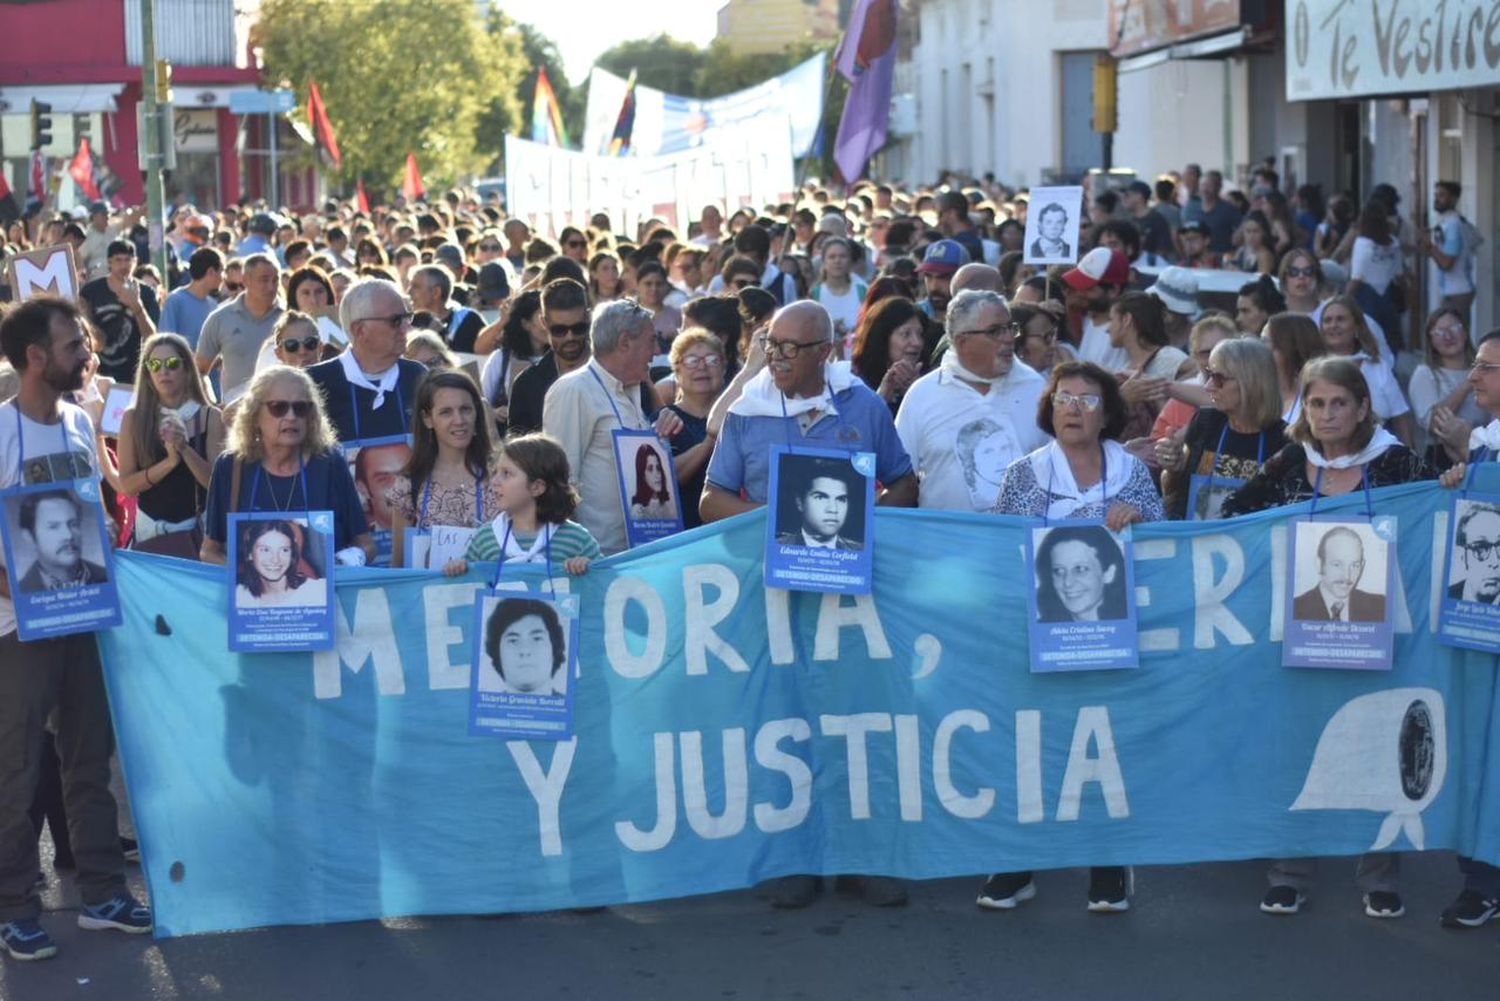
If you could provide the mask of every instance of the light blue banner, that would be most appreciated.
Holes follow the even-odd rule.
[[[1279,643],[1288,520],[1300,507],[1223,523],[1140,525],[1133,534],[1142,662],[1139,671],[1032,674],[1027,667],[1024,521],[972,515],[880,510],[874,595],[857,598],[763,590],[764,514],[706,527],[602,562],[571,583],[583,616],[572,742],[508,742],[467,734],[474,593],[490,567],[455,581],[422,571],[362,570],[339,577],[338,653],[242,656],[227,653],[221,571],[128,553],[117,561],[126,623],[100,640],[160,935],[415,914],[490,913],[613,904],[724,890],[795,872],[862,873],[928,878],[1016,869],[1451,848],[1500,863],[1500,740],[1492,736],[1497,657],[1438,646],[1432,632],[1451,491],[1416,485],[1375,492],[1376,510],[1400,520],[1396,660],[1392,672],[1283,669]],[[1361,498],[1320,506],[1331,518],[1353,513]],[[506,571],[506,582],[540,581],[536,571]]]

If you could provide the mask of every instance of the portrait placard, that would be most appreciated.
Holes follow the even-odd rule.
[[[118,436],[122,427],[124,412],[134,405],[135,392],[132,386],[118,383],[110,387],[101,412],[99,428],[101,433],[108,436]]]
[[[3,494],[3,526],[7,577],[17,620],[19,639],[24,642],[105,629],[122,624],[120,606],[113,567],[113,555],[97,480],[79,479],[36,484],[7,491]]]
[[[653,431],[615,430],[613,436],[619,486],[625,517],[628,541],[631,548],[682,532],[683,522],[680,493],[670,450]]]
[[[334,524],[332,511],[238,513],[229,515],[227,548],[229,649],[235,652],[287,652],[328,650],[334,647],[333,603],[334,599]]]
[[[1027,539],[1026,566],[1031,586],[1028,590],[1031,671],[1035,673],[1137,668],[1139,657],[1133,565],[1133,543],[1129,532],[1114,533],[1098,522],[1066,520],[1031,529]]]
[[[765,577],[765,586],[791,590],[868,595],[872,590],[875,454],[777,446],[771,448]]]
[[[14,301],[23,301],[42,294],[55,295],[73,301],[77,299],[78,283],[71,245],[64,244],[13,254],[7,260],[7,282]]]
[[[1389,602],[1395,583],[1394,548],[1397,524],[1393,518],[1378,517],[1370,521],[1317,521],[1306,519],[1294,521],[1288,542],[1290,550],[1287,570],[1283,666],[1378,670],[1389,670],[1392,665],[1394,630]]]
[[[1240,479],[1195,474],[1190,478],[1187,505],[1187,520],[1219,520],[1222,516],[1222,507],[1227,498],[1248,481]]]
[[[344,442],[342,448],[376,547],[376,556],[371,565],[390,566],[394,543],[393,528],[398,515],[387,502],[387,494],[408,462],[411,452],[411,444],[409,435],[395,435]]]
[[[1079,260],[1079,241],[1080,217],[1084,200],[1083,189],[1079,186],[1030,188],[1024,242],[1024,263],[1037,265],[1074,264]]]
[[[572,708],[578,641],[578,616],[577,597],[494,591],[481,594],[476,604],[473,631],[469,729],[470,735],[533,739],[567,739],[573,732]]]
[[[1444,645],[1500,654],[1500,495],[1465,493],[1454,498],[1448,524],[1443,595],[1438,620],[1438,640]]]

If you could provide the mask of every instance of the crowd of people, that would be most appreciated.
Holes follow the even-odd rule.
[[[910,191],[863,181],[841,196],[811,184],[787,204],[730,210],[712,204],[687,226],[649,218],[625,233],[603,212],[549,234],[463,192],[364,213],[338,200],[301,215],[245,206],[212,213],[181,204],[170,214],[168,274],[147,263],[142,214],[95,203],[82,219],[36,217],[6,232],[6,253],[69,243],[83,282],[76,303],[43,295],[8,307],[0,324],[0,488],[92,475],[101,478],[118,546],[218,564],[229,559],[228,516],[237,512],[332,511],[335,565],[376,563],[376,523],[476,529],[466,553],[440,569],[462,575],[476,561],[547,563],[573,575],[629,547],[628,520],[668,515],[662,459],[648,447],[633,453],[636,498],[622,502],[615,430],[649,431],[671,452],[685,530],[767,505],[772,446],[787,443],[875,455],[879,505],[1096,521],[1116,532],[1135,522],[1223,517],[1439,475],[1450,486],[1500,446],[1500,334],[1472,331],[1474,230],[1455,210],[1457,184],[1436,185],[1432,233],[1413,235],[1390,185],[1377,185],[1356,214],[1353,198],[1303,187],[1288,196],[1267,167],[1241,193],[1192,165],[1180,173],[1090,194],[1074,264],[1041,269],[1025,263],[1026,193],[962,184]],[[0,614],[0,760],[23,763],[0,776],[0,941],[14,959],[43,958],[56,950],[39,920],[39,833],[50,823],[57,868],[76,865],[84,927],[147,932],[152,914],[127,892],[110,767],[110,729],[95,645],[88,634],[21,644],[7,592]],[[249,601],[280,600],[306,586],[300,528],[267,520],[234,572]],[[1461,859],[1466,882],[1442,923],[1477,927],[1500,912],[1500,869]],[[1365,856],[1357,874],[1367,915],[1401,916],[1395,854]],[[1277,860],[1261,908],[1280,915],[1300,908],[1312,870],[1305,860]],[[410,456],[378,475],[348,468],[343,445],[409,434]],[[1130,869],[1094,868],[1087,907],[1107,913],[1129,908]],[[1003,872],[982,884],[980,907],[1010,910],[1036,893],[1032,873]],[[1407,344],[1413,269],[1432,264],[1438,303]],[[792,876],[772,887],[776,906],[806,907],[821,889],[815,876]],[[904,886],[888,877],[851,877],[877,906],[904,903]],[[1199,285],[1206,269],[1247,273],[1220,309]],[[115,433],[101,426],[112,388],[129,385],[135,396]],[[1081,564],[1102,559],[1083,534],[1054,546]]]

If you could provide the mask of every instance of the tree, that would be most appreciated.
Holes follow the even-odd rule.
[[[561,107],[565,127],[574,144],[581,140],[584,123],[584,89],[574,86],[567,77],[562,58],[553,41],[530,24],[519,23],[498,8],[491,8],[486,21],[487,31],[493,35],[509,34],[518,42],[528,71],[521,80],[515,95],[521,110],[520,135],[529,137],[534,92],[539,69],[545,68],[551,85]]]
[[[388,189],[398,183],[407,152],[416,152],[425,176],[437,187],[483,172],[498,156],[505,132],[515,130],[521,117],[516,91],[528,68],[517,37],[488,34],[472,0],[383,0],[377,3],[351,3],[346,0],[265,0],[251,38],[261,49],[268,79],[295,89],[305,104],[308,81],[317,80],[343,152],[342,179],[363,178],[372,189]]]
[[[699,96],[700,79],[707,53],[695,45],[662,34],[653,38],[631,40],[620,43],[600,55],[595,64],[622,77],[627,77],[636,70],[638,84],[681,95]]]

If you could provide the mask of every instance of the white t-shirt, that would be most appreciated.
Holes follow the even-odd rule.
[[[1350,358],[1358,361],[1371,393],[1371,403],[1376,417],[1383,422],[1395,417],[1409,412],[1410,408],[1393,374],[1381,363],[1361,353]]]
[[[1366,324],[1380,348],[1380,364],[1388,370],[1394,371],[1395,355],[1391,350],[1383,328],[1374,318],[1366,314],[1365,318]],[[1323,301],[1308,316],[1321,331],[1321,317],[1328,301]]]
[[[17,402],[14,398],[0,406],[0,490],[26,485],[97,477],[94,433],[91,421],[84,410],[71,403],[61,402],[62,421],[55,425],[40,424],[20,415]],[[9,598],[0,596],[0,636],[10,635],[17,627],[14,606]],[[0,550],[0,569],[4,568],[4,553]],[[18,440],[18,427],[24,438]]]
[[[983,393],[939,368],[915,381],[904,397],[894,425],[919,477],[919,507],[930,509],[987,512],[995,505],[1004,469],[1011,463],[1046,443],[1048,438],[1036,425],[1037,408],[1047,381],[1021,361],[1014,361],[1006,380]]]
[[[1110,373],[1123,371],[1129,368],[1129,354],[1124,348],[1116,348],[1111,343],[1108,332],[1108,324],[1095,325],[1091,315],[1086,315],[1083,322],[1082,335],[1077,353],[1079,360],[1096,363]]]
[[[1433,285],[1441,295],[1461,295],[1474,293],[1475,289],[1473,270],[1473,248],[1466,246],[1465,228],[1461,217],[1456,211],[1450,210],[1435,217],[1433,238],[1445,255],[1453,257],[1455,262],[1449,269],[1441,269],[1434,260],[1432,267],[1435,278]]]
[[[848,290],[842,294],[833,293],[826,284],[819,284],[814,288],[813,298],[825,307],[834,323],[836,334],[851,334],[855,329],[864,298],[868,291],[868,287],[858,280],[852,280]]]
[[[1369,286],[1378,294],[1383,295],[1401,270],[1402,256],[1400,244],[1394,238],[1389,244],[1381,245],[1366,237],[1356,237],[1353,245],[1350,272],[1351,279],[1360,281]]]

